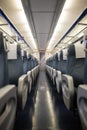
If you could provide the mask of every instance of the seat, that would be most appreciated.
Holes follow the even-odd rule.
[[[28,61],[27,57],[27,53],[24,49],[23,54],[23,74],[27,74],[28,70]]]
[[[47,58],[46,65],[46,71],[48,75],[52,82],[53,82],[54,77],[53,73],[55,72],[52,72],[56,70],[53,70],[53,60],[51,56],[48,60]]]
[[[77,96],[77,91],[78,85],[83,83],[84,81],[84,66],[85,58],[84,45],[80,43],[80,41],[77,42],[77,43],[70,45],[68,49],[67,60],[67,74],[63,74],[62,77],[62,85],[63,99],[66,106],[68,110],[74,111],[77,107],[77,102],[76,104]]]
[[[77,102],[78,110],[80,117],[83,130],[87,130],[87,51],[85,48],[86,52],[85,65],[84,71],[85,69],[84,78],[84,84],[80,84],[77,91]],[[87,40],[83,41],[86,43],[86,49],[87,47]]]
[[[63,63],[61,63],[63,59],[63,54],[62,50],[58,52],[58,63],[56,73],[56,88],[58,93],[61,93],[62,91],[61,86],[62,78],[62,74],[61,70],[62,66],[61,68],[62,64]]]
[[[32,92],[31,91],[33,82],[32,75],[32,56],[29,54],[27,54],[28,64],[28,73],[27,71],[28,79],[29,88],[28,93]]]
[[[56,78],[56,86],[58,93],[61,93],[62,91],[62,84],[61,86],[62,82],[62,74],[66,74],[67,72],[67,66],[66,68],[67,64],[67,48],[64,49],[60,51],[62,52],[57,52],[61,54],[58,54],[58,57],[59,59],[57,63],[57,67]]]
[[[67,74],[67,50],[69,49],[66,48],[62,50],[63,54],[63,58],[61,62],[62,62],[61,65],[61,70],[62,74]]]
[[[17,93],[18,99],[17,97],[18,103],[18,108],[19,110],[23,110],[25,106],[27,100],[28,90],[28,78],[27,74],[23,74],[23,62],[21,54],[21,49],[20,45],[15,44],[17,43],[10,44],[9,42],[8,47],[8,51],[9,49],[8,56],[8,69],[9,83],[11,84],[15,84],[17,88]]]
[[[35,75],[35,69],[34,67],[31,71],[32,81],[32,85],[34,85]]]
[[[35,68],[33,68],[27,72],[28,77],[29,89],[29,94],[31,91],[32,87],[35,83],[35,81],[37,78],[39,70],[39,66],[38,63],[37,63],[35,58],[31,59],[32,61],[30,63],[33,62],[33,67]],[[28,63],[29,64],[29,60]],[[37,66],[36,67],[36,65],[37,65]]]
[[[36,68],[37,70],[36,63],[35,64],[36,60],[33,56],[32,59],[32,66],[33,64],[31,72],[32,76],[32,85],[36,84],[35,83],[36,77]]]
[[[53,62],[54,66],[53,69],[54,67],[53,72],[53,84],[56,85],[56,71],[58,64],[58,57],[57,52],[53,57]]]
[[[3,33],[1,31],[0,34],[0,130],[12,130],[14,125],[15,117],[16,113],[17,99],[16,90],[16,86],[14,85],[9,85],[8,82],[8,68],[7,57],[7,53],[4,47],[3,37]]]
[[[31,61],[30,55],[24,50],[22,50],[21,53],[22,53],[23,65],[23,74],[27,74],[28,78],[28,94],[30,94],[32,86],[32,81],[31,68],[30,59]]]
[[[28,64],[28,71],[32,69],[32,64],[31,60],[32,58],[30,54],[27,54]]]

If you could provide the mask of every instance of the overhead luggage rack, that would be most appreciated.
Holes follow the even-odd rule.
[[[67,32],[66,30],[66,32],[61,39],[60,39],[55,47],[56,50],[56,47],[58,51],[58,47],[62,49],[62,47],[66,47],[65,48],[71,44],[76,42],[76,41],[80,40],[84,38],[85,32],[87,29],[87,8],[86,8],[77,19],[73,24],[68,30]],[[62,45],[64,46],[61,46]]]

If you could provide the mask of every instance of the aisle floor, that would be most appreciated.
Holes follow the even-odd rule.
[[[80,122],[78,116],[74,117],[72,113],[67,110],[63,102],[62,97],[62,96],[57,94],[55,87],[51,86],[47,79],[46,75],[44,70],[40,70],[40,73],[38,79],[36,87],[35,85],[34,87],[31,94],[28,99],[25,109],[23,112],[19,112],[17,115],[15,126],[14,130],[81,130],[81,127]]]

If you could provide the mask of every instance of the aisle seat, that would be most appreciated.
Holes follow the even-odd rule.
[[[14,44],[9,44],[8,49],[9,50],[8,55],[8,65],[9,83],[11,84],[15,84],[17,88],[17,92],[18,98],[17,97],[18,103],[18,108],[21,110],[23,110],[25,106],[27,100],[28,88],[28,78],[27,74],[23,74],[23,62],[21,54],[21,50],[20,45]]]
[[[68,49],[67,60],[67,74],[63,74],[62,79],[62,85],[63,99],[66,106],[68,110],[70,110],[74,111],[77,106],[76,102],[77,96],[77,89],[78,85],[83,83],[84,81],[84,68],[85,56],[84,45],[80,43],[80,41],[77,42],[77,43],[70,45]]]
[[[84,78],[84,84],[80,84],[77,91],[77,104],[80,117],[83,129],[83,130],[87,130],[87,49],[86,50],[85,48],[86,55],[85,62],[85,66],[84,71],[85,69]],[[86,45],[86,48],[87,48],[87,40],[84,41]]]
[[[14,85],[9,85],[8,80],[8,68],[7,57],[7,53],[4,47],[3,33],[1,31],[0,33],[0,130],[12,130],[14,126],[15,119],[16,113],[17,99],[16,90],[16,86]]]
[[[62,50],[58,52],[58,63],[57,67],[58,67],[56,71],[56,88],[58,93],[61,93],[62,89],[61,88],[62,76],[61,67],[62,63],[61,63],[63,59],[63,54]]]
[[[23,52],[23,74],[27,74],[28,70],[28,64],[27,53],[24,49]]]

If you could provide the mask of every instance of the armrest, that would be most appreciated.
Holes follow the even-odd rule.
[[[77,92],[77,104],[78,108],[81,121],[83,129],[86,130],[87,130],[87,85],[79,85]]]
[[[54,86],[56,82],[56,71],[57,70],[53,69],[53,82]]]
[[[34,85],[35,73],[35,68],[31,70],[33,71],[31,72],[32,76],[32,81]]]
[[[57,71],[56,74],[56,84],[57,92],[60,93],[61,93],[62,89],[61,83],[62,81],[62,76],[61,71]]]
[[[73,77],[65,74],[63,74],[62,77],[62,85],[63,99],[65,104],[67,108],[67,109],[72,110],[74,106],[75,90],[74,84]]]
[[[28,95],[28,77],[25,73],[25,75],[23,75],[19,78],[18,83],[18,108],[21,110],[23,110],[26,104],[27,99]]]
[[[15,118],[16,111],[17,101],[17,96],[16,89],[15,85],[8,85],[0,89],[0,130],[8,130],[13,129]]]
[[[58,71],[57,69],[56,74],[56,78],[59,80],[57,81],[62,81],[62,75],[61,71]]]
[[[32,82],[31,71],[29,71],[27,72],[28,78],[28,82],[29,86],[28,93],[32,92],[31,91],[32,86]]]
[[[27,73],[28,79],[28,83],[32,78],[31,71],[28,71]]]

